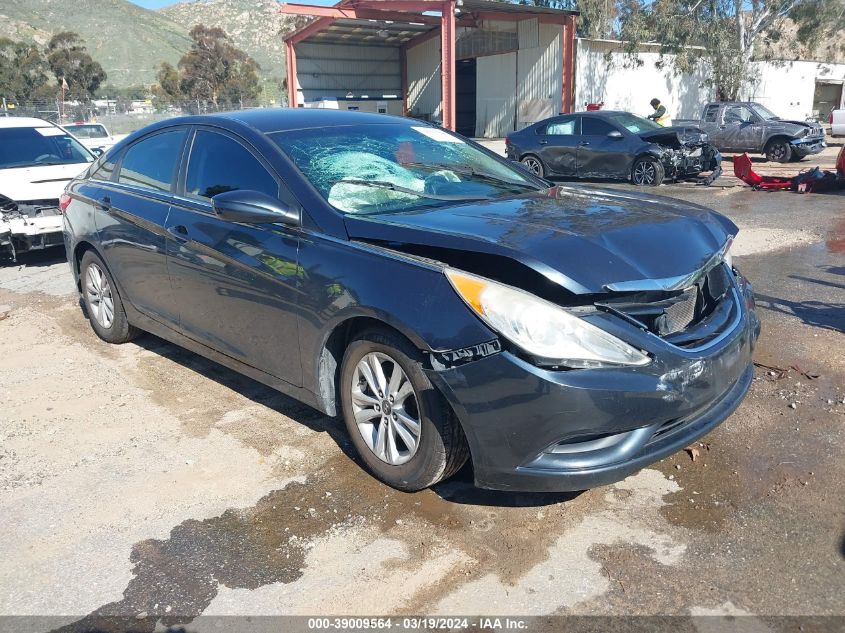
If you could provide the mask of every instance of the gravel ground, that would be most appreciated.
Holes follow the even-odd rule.
[[[712,206],[730,216],[742,229],[735,246],[736,262],[755,284],[763,326],[755,378],[749,397],[729,420],[701,441],[695,461],[683,451],[613,486],[563,496],[496,493],[474,489],[469,469],[432,490],[406,495],[380,485],[355,465],[341,424],[260,385],[149,335],[118,347],[97,340],[81,313],[66,264],[56,252],[33,255],[0,269],[0,527],[0,615],[60,615],[67,623],[90,614],[192,618],[200,614],[658,614],[845,615],[845,355],[845,195],[764,194],[737,187],[722,188],[663,186],[659,192]]]

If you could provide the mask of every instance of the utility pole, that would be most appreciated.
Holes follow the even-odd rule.
[[[8,117],[8,111],[6,99],[4,96],[2,99],[2,103],[4,115],[6,117]]]

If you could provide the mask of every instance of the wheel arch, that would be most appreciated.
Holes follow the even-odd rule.
[[[347,315],[337,320],[327,331],[318,351],[316,379],[314,392],[322,406],[322,410],[328,415],[335,416],[339,414],[338,391],[341,363],[348,344],[359,334],[370,329],[388,330],[406,340],[423,354],[430,349],[420,337],[405,325],[376,314],[363,312]]]
[[[763,144],[762,151],[765,154],[771,144],[776,141],[782,141],[788,144],[795,139],[793,136],[782,132],[777,132],[766,138]]]

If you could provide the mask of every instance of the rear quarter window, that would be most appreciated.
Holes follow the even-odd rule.
[[[170,191],[175,175],[177,165],[186,133],[184,129],[178,129],[155,134],[138,141],[126,150],[119,172],[118,183],[159,191]]]

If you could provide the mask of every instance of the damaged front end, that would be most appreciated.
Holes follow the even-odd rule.
[[[699,184],[711,185],[722,173],[721,161],[722,157],[716,146],[709,142],[707,134],[696,128],[684,127],[686,128],[668,128],[640,135],[643,139],[658,146],[658,153],[665,171],[666,178],[674,181],[696,178]]]
[[[7,257],[16,263],[18,254],[33,250],[39,250],[63,245],[62,222],[62,214],[58,200],[46,200],[14,201],[0,193],[0,258]]]

